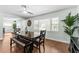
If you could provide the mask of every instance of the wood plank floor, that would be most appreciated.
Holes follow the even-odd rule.
[[[45,53],[68,53],[68,44],[63,43],[51,40],[49,40],[47,39],[45,43]],[[4,38],[1,42],[0,40],[0,53],[10,53],[10,38],[12,37],[11,33],[6,33]],[[34,51],[35,52],[37,52],[35,48]],[[41,50],[43,51],[42,47]],[[15,48],[14,51],[15,53]],[[19,52],[20,52],[20,51],[19,50]]]

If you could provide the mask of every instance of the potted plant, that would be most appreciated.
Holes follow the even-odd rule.
[[[16,33],[16,21],[14,21],[13,26],[14,33]]]
[[[70,15],[72,14],[70,12],[67,17],[66,15],[66,17],[63,21],[65,24],[64,29],[65,27],[65,31],[64,32],[70,36],[70,45],[71,43],[71,39],[73,38],[73,34],[75,30],[75,29],[79,28],[78,26],[75,26],[75,24],[79,19],[79,17],[77,13],[75,16]]]

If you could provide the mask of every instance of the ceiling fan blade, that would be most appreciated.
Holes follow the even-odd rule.
[[[26,8],[26,5],[20,5],[25,8]]]
[[[33,15],[33,13],[28,11],[27,10],[28,13]]]
[[[24,12],[25,11],[29,14],[33,15],[33,13],[29,11],[28,10],[27,6],[25,5],[20,5],[24,8]]]

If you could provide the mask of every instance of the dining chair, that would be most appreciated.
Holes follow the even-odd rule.
[[[40,35],[36,37],[35,38],[33,45],[33,46],[39,50],[39,53],[41,53],[41,44],[43,47],[43,52],[45,52],[45,40],[46,30],[42,30],[41,32],[40,30]]]

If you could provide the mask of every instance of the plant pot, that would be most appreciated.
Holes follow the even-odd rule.
[[[75,38],[71,38],[75,41],[76,44],[78,41],[78,37],[73,37]]]
[[[70,41],[69,48],[68,47],[69,52],[72,52],[72,39],[76,44],[78,41],[78,37],[70,37]]]

